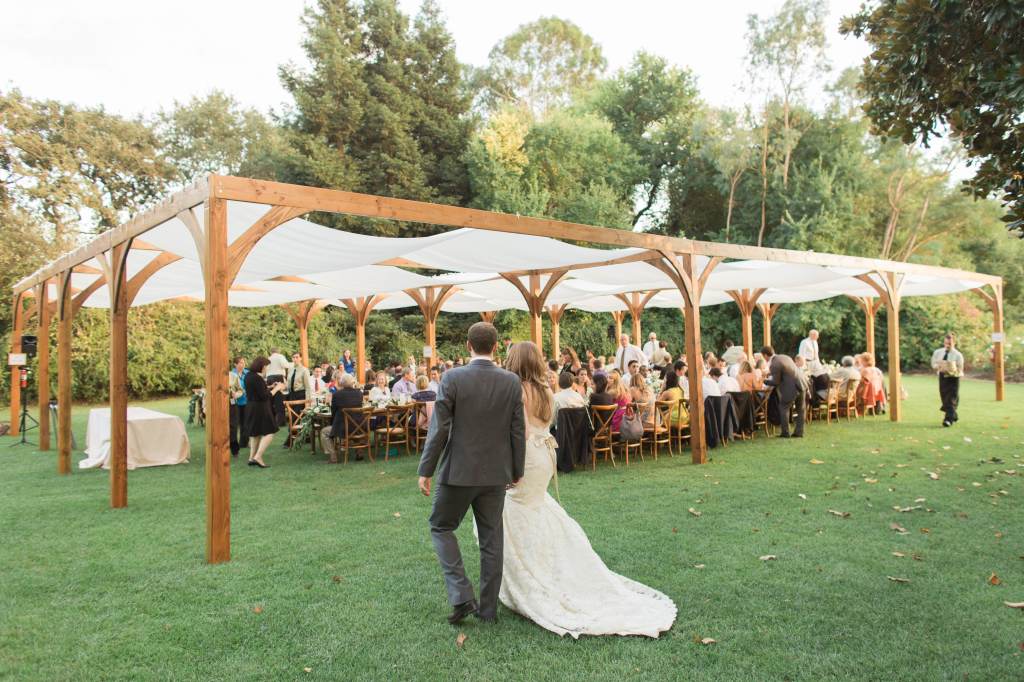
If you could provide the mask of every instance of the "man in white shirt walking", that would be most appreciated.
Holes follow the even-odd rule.
[[[944,339],[944,345],[933,353],[931,364],[938,374],[941,403],[941,409],[944,414],[943,427],[949,427],[958,420],[959,383],[964,367],[964,359],[962,354],[955,348],[956,336],[953,332],[948,332]]]
[[[803,339],[799,345],[797,356],[804,358],[807,367],[813,370],[820,364],[819,349],[818,343],[819,333],[817,329],[811,329],[808,334],[807,338]]]
[[[629,338],[627,334],[621,334],[619,338],[619,346],[616,352],[615,361],[615,368],[619,370],[624,377],[627,373],[629,362],[636,360],[640,366],[648,366],[648,361],[642,350],[637,346],[629,343]]]
[[[658,350],[659,346],[656,333],[652,332],[649,335],[647,343],[643,347],[643,352],[649,363],[653,360],[654,354]]]

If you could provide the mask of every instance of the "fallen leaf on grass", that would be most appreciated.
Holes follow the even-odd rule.
[[[820,460],[816,459],[812,459],[808,462],[811,464],[817,465],[824,464],[824,462]]]
[[[922,503],[926,501],[926,498],[922,497],[919,497],[914,500],[915,503]]]
[[[1004,601],[1004,605],[1011,608],[1024,609],[1024,602],[1008,602]]]
[[[332,575],[332,580],[334,583],[338,583],[342,582],[342,577],[339,575],[334,575],[333,577]]]
[[[689,513],[695,517],[700,517],[702,516],[702,512],[697,510],[692,507],[691,506],[688,510]]]
[[[923,534],[930,534],[930,529],[928,528],[920,528],[920,532]]]
[[[764,555],[759,557],[759,560],[764,561],[776,560],[778,556],[774,555]]]
[[[894,551],[890,553],[892,554],[892,555],[897,557],[902,558],[906,556],[903,552]]]
[[[806,494],[801,493],[797,495],[799,496],[798,497],[804,500],[806,500],[808,499]]]
[[[921,505],[916,505],[912,506],[904,507],[894,506],[893,509],[902,513],[910,512],[910,511],[923,509]]]
[[[912,559],[916,561],[923,561],[923,556],[917,553],[913,553],[912,555]]]
[[[708,637],[701,637],[698,635],[694,635],[694,642],[701,645],[710,645],[718,643],[715,639]]]
[[[463,648],[464,643],[467,639],[467,635],[461,632],[460,632],[456,638],[455,643],[458,648]]]
[[[894,522],[890,524],[890,529],[895,531],[901,534],[906,534],[909,532],[899,524]]]
[[[969,437],[964,436],[966,437],[963,437],[964,442],[970,443],[974,441],[971,440],[973,439]]]
[[[254,614],[260,614],[263,612],[263,608],[259,606],[257,606],[252,609]]]
[[[972,486],[975,487],[981,487],[982,484],[979,482],[972,482]]]
[[[705,564],[694,564],[693,568],[698,569],[703,569],[705,568]]]
[[[307,673],[311,673],[312,672],[312,668],[310,667],[304,667],[303,670],[303,672]]]
[[[400,512],[396,512],[392,515],[396,518],[401,518],[401,516]]]
[[[993,572],[987,580],[988,584],[995,586],[999,586],[1002,582],[1000,578]]]
[[[829,513],[842,518],[848,518],[851,516],[851,512],[839,511],[832,509],[828,509],[828,513]]]
[[[910,581],[909,579],[901,577],[887,576],[888,580],[899,583],[909,583]]]
[[[928,477],[932,480],[938,480],[940,477],[938,473],[934,472],[928,472]]]
[[[672,533],[674,533],[674,534],[678,532],[677,528],[672,528]]]
[[[878,479],[870,478],[866,478],[865,477],[864,482],[870,484],[874,484],[878,483]]]

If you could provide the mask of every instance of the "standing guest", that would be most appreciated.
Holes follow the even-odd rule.
[[[274,394],[272,408],[274,416],[279,426],[285,424],[284,397],[284,383],[289,370],[291,369],[291,365],[280,351],[280,348],[272,348],[269,358],[269,363],[265,379],[268,387],[278,383],[282,384],[282,390]]]
[[[660,341],[658,347],[654,352],[651,358],[651,364],[654,369],[658,371],[664,376],[666,370],[672,363],[672,359],[671,355],[667,349],[667,345],[665,341]]]
[[[284,390],[284,383],[280,381],[268,386],[265,378],[270,360],[263,356],[259,356],[253,360],[245,377],[247,431],[250,438],[250,453],[248,465],[263,468],[269,467],[262,459],[278,428],[272,408],[272,399]]]
[[[428,377],[428,389],[436,393],[439,392],[441,373],[443,365],[431,367]]]
[[[648,340],[644,345],[642,350],[644,354],[648,359],[648,363],[653,364],[653,360],[655,353],[659,348],[659,346],[656,333],[652,332],[648,335]]]
[[[324,378],[324,373],[320,366],[313,368],[309,383],[311,394],[311,398],[315,400],[325,398],[328,394],[328,383]]]
[[[664,388],[662,392],[658,397],[658,401],[667,401],[673,403],[670,422],[673,427],[679,428],[685,426],[689,423],[688,412],[687,408],[683,405],[684,393],[680,385],[680,381],[678,375],[674,372],[668,372],[666,375]]]
[[[936,350],[933,354],[931,363],[932,367],[938,374],[941,409],[944,413],[943,426],[948,427],[958,421],[959,383],[964,370],[964,357],[956,348],[956,335],[952,332],[948,332],[944,338],[943,347]]]
[[[623,378],[622,374],[618,370],[614,370],[608,374],[608,382],[607,391],[613,398],[615,403],[618,407],[612,418],[612,431],[618,431],[626,412],[626,407],[630,404],[631,400],[629,389]]]
[[[573,374],[577,373],[581,367],[581,363],[575,350],[569,346],[561,350],[562,362],[561,372],[567,372]]]
[[[643,365],[647,365],[647,359],[642,350],[638,347],[630,343],[628,335],[624,333],[619,336],[619,344],[615,358],[615,369],[618,369],[621,375],[625,375],[630,362],[634,360]]]
[[[340,368],[342,368],[345,373],[355,375],[355,362],[352,356],[350,349],[345,349],[338,363]]]
[[[808,332],[808,336],[800,342],[798,350],[798,356],[804,359],[806,365],[813,369],[820,363],[819,348],[818,343],[819,333],[817,329],[812,329]]]
[[[763,389],[763,379],[761,375],[754,370],[749,361],[744,361],[740,364],[740,368],[736,378],[741,391],[759,391]]]
[[[246,396],[244,385],[244,380],[248,370],[245,365],[245,359],[240,356],[234,359],[232,369],[229,374],[229,387],[230,409],[229,417],[230,445],[232,456],[236,458],[241,447],[248,447],[248,436],[245,419]]]
[[[572,374],[568,372],[561,372],[558,377],[558,391],[554,393],[554,412],[553,423],[557,425],[557,414],[559,409],[566,408],[576,408],[585,406],[584,399],[578,391],[574,390],[574,379]]]
[[[761,351],[762,355],[769,363],[769,377],[765,382],[775,387],[778,397],[778,414],[781,432],[779,437],[790,438],[789,423],[789,414],[795,404],[796,410],[796,423],[792,437],[803,437],[805,404],[805,394],[807,387],[807,382],[806,378],[796,365],[793,359],[786,355],[775,355],[774,350],[771,346],[764,346]]]
[[[437,399],[437,392],[430,388],[430,382],[426,375],[421,374],[416,377],[416,385],[417,391],[411,395],[412,400],[422,404],[422,409],[418,410],[417,422],[416,426],[420,429],[428,429],[433,413],[435,403]]]
[[[417,391],[414,375],[414,370],[408,367],[404,367],[402,377],[391,387],[391,394],[397,397],[403,395],[410,396]]]
[[[288,399],[291,401],[303,400],[308,402],[307,396],[310,394],[309,387],[310,377],[309,370],[303,366],[301,354],[295,353],[292,357],[292,367],[288,377],[287,387]]]
[[[720,359],[726,362],[727,367],[731,367],[746,359],[745,351],[742,345],[731,345],[723,351]]]
[[[370,402],[377,403],[387,401],[391,396],[390,388],[388,385],[388,376],[386,372],[382,371],[378,371],[375,376],[375,385],[370,389],[368,398]]]

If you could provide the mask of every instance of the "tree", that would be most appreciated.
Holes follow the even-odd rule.
[[[789,169],[792,151],[800,134],[793,128],[791,119],[792,105],[810,80],[829,69],[825,51],[826,44],[825,23],[828,12],[827,0],[786,0],[776,15],[763,19],[754,14],[748,16],[748,59],[753,73],[763,84],[772,79],[778,90],[767,97],[777,96],[781,101],[783,159],[782,164],[782,180],[784,189],[788,184]]]
[[[475,73],[483,105],[488,109],[511,103],[520,105],[540,118],[556,107],[568,105],[575,94],[593,84],[606,67],[606,61],[599,46],[573,22],[554,17],[544,17],[520,27],[500,42],[491,50],[487,67]]]
[[[107,113],[101,108],[83,108],[51,100],[33,100],[14,90],[0,96],[0,205],[12,205],[49,228],[56,243],[66,246],[78,233],[106,229],[118,225],[127,214],[137,212],[161,196],[174,175],[172,167],[160,157],[158,139],[142,119],[129,120]]]
[[[919,140],[926,145],[946,127],[959,140],[971,161],[978,164],[974,178],[966,182],[966,189],[981,197],[1001,193],[1010,229],[1024,238],[1024,112],[1024,53],[1021,49],[1021,37],[1024,33],[1024,0],[964,0],[960,2],[909,2],[881,0],[842,21],[840,32],[866,38],[873,50],[864,63],[862,85],[868,100],[865,107],[878,133],[910,143]]]
[[[637,201],[631,224],[635,226],[650,215],[659,200],[663,198],[668,177],[673,168],[679,167],[694,152],[693,123],[702,108],[695,79],[691,71],[671,66],[663,58],[640,51],[630,65],[596,87],[587,104],[587,108],[596,111],[612,123],[612,129],[620,139],[632,149],[640,160],[638,176],[632,180]]]
[[[342,0],[320,0],[305,13],[306,36],[303,47],[311,66],[307,71],[291,65],[280,68],[283,85],[295,98],[295,108],[289,120],[290,127],[301,135],[296,142],[308,162],[301,173],[315,184],[384,195],[446,203],[463,203],[468,186],[462,161],[469,135],[469,126],[463,119],[470,105],[459,84],[460,74],[451,40],[432,1],[425,3],[413,27],[393,0],[367,0],[362,5]]]
[[[711,111],[698,127],[701,153],[712,162],[724,179],[728,192],[724,238],[726,242],[730,242],[730,231],[735,203],[736,190],[744,173],[752,168],[756,151],[752,131],[741,123],[736,112],[728,110]]]

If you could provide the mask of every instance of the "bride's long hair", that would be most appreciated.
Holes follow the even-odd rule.
[[[530,400],[533,416],[538,420],[546,423],[551,421],[553,409],[553,396],[548,384],[547,377],[548,368],[538,347],[533,342],[521,342],[511,346],[506,357],[505,368],[519,376]]]

